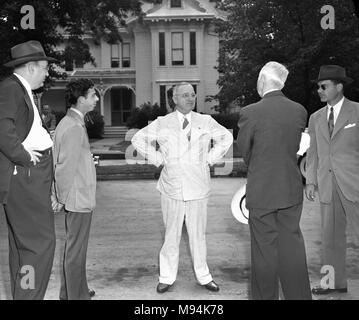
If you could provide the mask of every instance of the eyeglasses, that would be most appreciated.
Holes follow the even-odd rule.
[[[318,85],[318,90],[321,89],[324,91],[328,88],[328,85],[327,85],[321,84],[323,85]]]
[[[179,96],[185,99],[191,98],[195,99],[197,95],[195,93],[189,94],[190,93],[185,93],[183,94],[176,94],[176,96]]]
[[[318,85],[318,90],[321,89],[324,91],[331,86],[329,85],[331,84],[320,84],[322,85]],[[332,85],[333,87],[339,84],[340,83],[332,82]]]

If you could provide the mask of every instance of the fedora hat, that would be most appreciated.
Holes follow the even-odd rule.
[[[337,65],[324,65],[320,67],[320,68],[318,79],[312,81],[317,83],[324,80],[334,80],[341,81],[347,84],[351,83],[354,80],[351,78],[346,76],[346,73],[345,68],[342,67]]]
[[[245,201],[246,197],[246,185],[244,184],[235,194],[232,199],[231,205],[231,209],[232,213],[236,220],[244,224],[248,224],[249,215],[249,211],[247,210]]]
[[[32,40],[27,42],[19,44],[11,48],[11,56],[12,60],[3,65],[7,67],[12,67],[20,65],[31,61],[35,61],[46,60],[52,62],[58,61],[56,58],[47,57],[42,46],[40,42]]]

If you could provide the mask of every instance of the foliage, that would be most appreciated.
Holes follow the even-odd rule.
[[[232,132],[234,137],[236,138],[239,130],[238,126],[239,114],[240,113],[236,113],[228,114],[221,113],[217,114],[213,114],[211,115],[218,123],[226,128]]]
[[[222,90],[213,98],[219,99],[221,110],[228,108],[231,102],[235,101],[242,106],[255,102],[259,99],[256,89],[256,83],[259,71],[264,64],[271,60],[277,61],[286,65],[290,72],[286,85],[283,91],[290,98],[302,103],[312,114],[320,105],[316,90],[316,85],[309,81],[317,78],[320,66],[324,64],[338,64],[346,68],[348,75],[354,78],[359,71],[359,62],[356,55],[359,50],[359,34],[358,19],[355,15],[352,0],[329,0],[325,2],[321,0],[305,1],[295,0],[291,1],[279,0],[224,0],[218,3],[219,8],[227,12],[227,21],[218,22],[217,29],[220,35],[221,40],[218,69],[221,74],[218,83]],[[321,29],[321,19],[325,16],[319,12],[323,5],[332,5],[335,10],[335,29]],[[359,100],[359,78],[350,87],[346,88],[346,96],[355,100]]]
[[[53,111],[54,116],[55,114],[56,122],[56,126],[58,125],[61,120],[66,114],[66,112],[62,111]]]
[[[147,102],[138,107],[134,108],[131,112],[130,116],[127,120],[126,125],[129,129],[134,128],[140,129],[143,128],[148,125],[148,122],[151,121],[155,120],[158,116],[163,116],[167,114],[167,110],[165,107],[161,107],[156,103],[152,105],[150,102]]]
[[[1,0],[0,17],[0,61],[5,62],[10,60],[10,48],[16,44],[30,40],[38,40],[43,44],[46,53],[50,56],[56,57],[61,61],[60,65],[64,68],[66,63],[74,61],[83,63],[94,62],[93,58],[89,51],[88,45],[84,42],[83,37],[86,34],[91,34],[96,44],[101,37],[110,43],[121,41],[119,27],[125,25],[125,20],[129,14],[137,15],[141,16],[140,0],[122,0],[118,1],[108,0],[54,0],[50,1],[36,0]],[[29,29],[25,30],[21,28],[21,19],[25,16],[20,12],[23,5],[30,5],[34,7],[35,11],[35,30]],[[10,69],[3,67],[1,62],[0,71],[0,78],[2,78],[10,73]],[[53,68],[50,71],[50,77],[60,78],[65,76]],[[65,41],[66,39],[67,49],[60,52],[56,50],[56,46]]]
[[[104,120],[102,115],[96,111],[89,111],[85,116],[85,123],[87,130],[88,135],[90,139],[93,138],[102,138],[102,137],[104,133]]]

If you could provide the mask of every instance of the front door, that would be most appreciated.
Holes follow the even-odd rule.
[[[114,126],[122,126],[126,124],[127,119],[131,113],[132,99],[132,90],[125,88],[111,88],[111,120],[112,118],[111,125]]]

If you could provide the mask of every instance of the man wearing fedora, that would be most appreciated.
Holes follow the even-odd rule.
[[[11,60],[4,65],[13,68],[13,74],[0,83],[0,200],[4,208],[8,227],[9,241],[9,256],[11,291],[14,299],[43,299],[46,291],[53,263],[55,244],[54,218],[50,199],[51,185],[53,176],[52,169],[52,154],[51,149],[53,144],[49,134],[44,126],[32,95],[32,90],[42,87],[48,72],[48,63],[57,59],[47,57],[41,44],[37,41],[30,41],[11,47]]]
[[[322,241],[323,265],[333,266],[334,272],[334,283],[329,283],[328,287],[319,286],[312,289],[313,294],[326,294],[334,292],[347,292],[347,279],[345,267],[346,253],[346,222],[352,226],[356,234],[359,235],[359,110],[359,104],[345,98],[343,94],[343,86],[352,82],[351,78],[347,77],[345,69],[336,65],[323,65],[320,69],[317,81],[319,98],[327,105],[311,115],[309,123],[310,146],[307,152],[306,183],[306,197],[313,202],[315,198],[315,188],[318,188],[322,223]]]
[[[239,130],[237,141],[238,146],[248,167],[246,194],[246,206],[249,211],[249,223],[251,239],[251,292],[253,300],[275,300],[279,298],[279,281],[281,285],[284,298],[290,300],[307,300],[312,299],[307,268],[304,240],[300,228],[300,220],[302,211],[303,193],[303,187],[300,172],[298,167],[296,154],[299,148],[301,134],[305,128],[307,117],[307,112],[303,106],[285,97],[281,90],[283,88],[289,72],[285,66],[277,62],[271,61],[262,68],[258,76],[257,87],[258,94],[262,99],[258,102],[242,109],[238,124]]]

